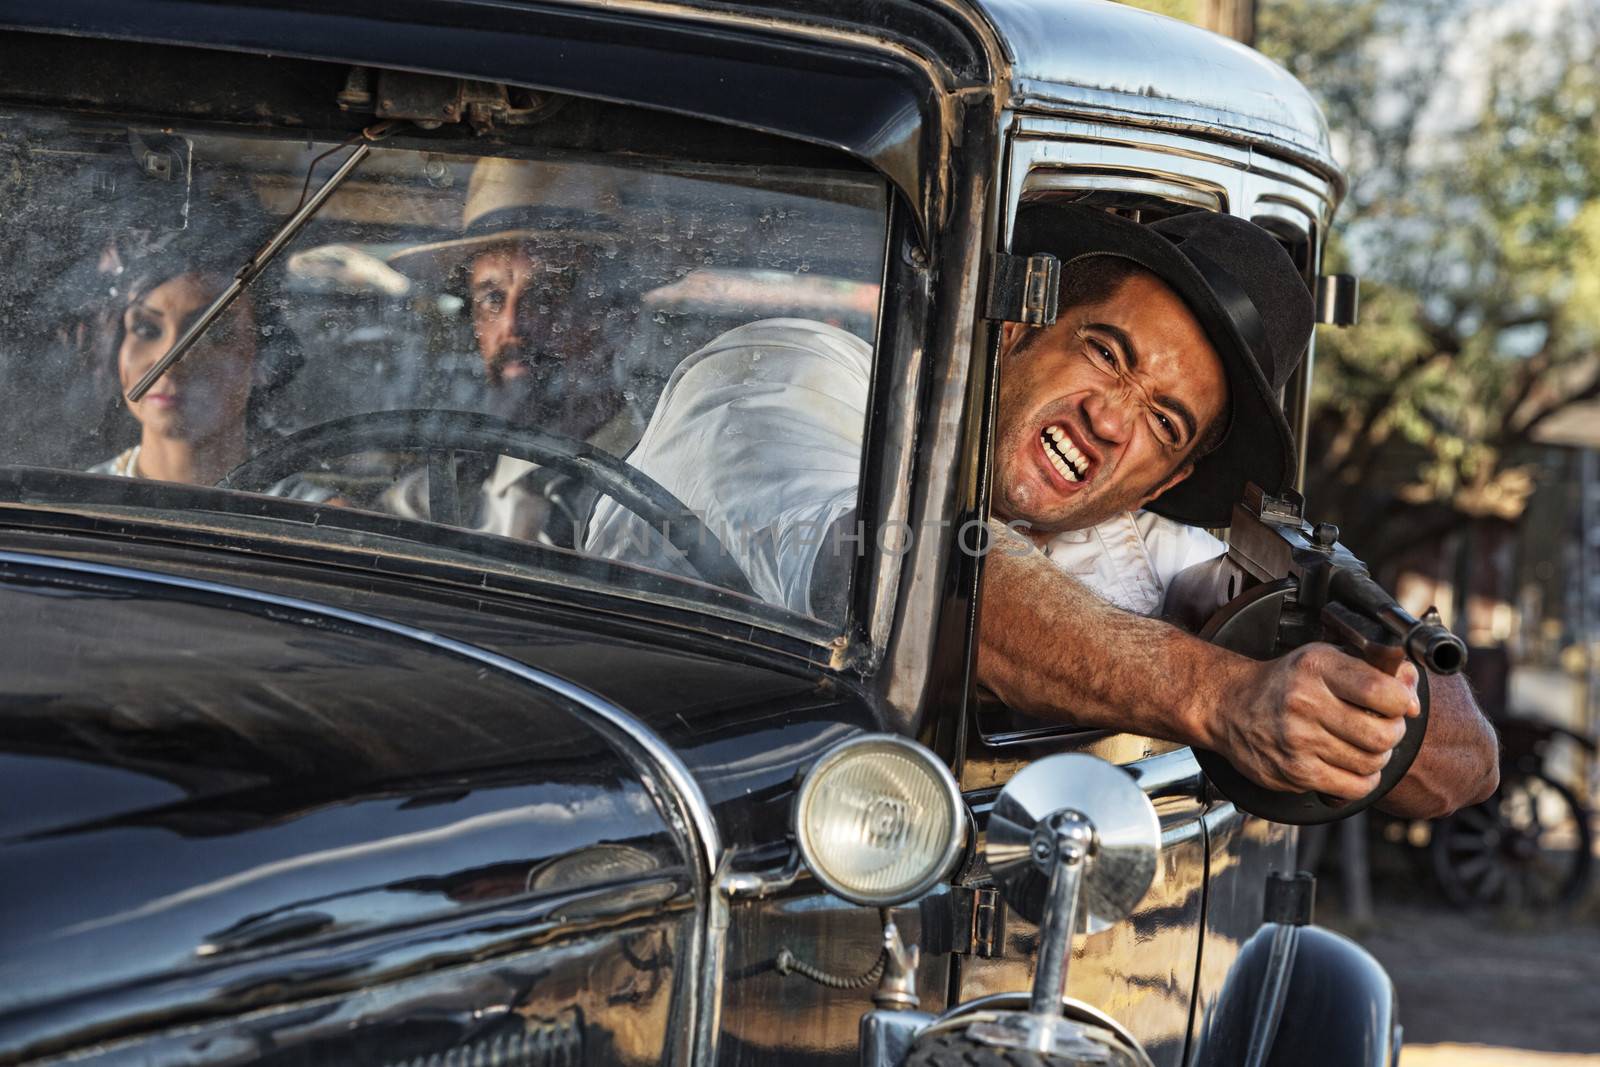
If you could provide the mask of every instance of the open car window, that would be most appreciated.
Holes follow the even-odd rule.
[[[559,577],[574,574],[638,595],[728,604],[730,588],[766,618],[825,613],[749,580],[750,562],[732,542],[764,532],[715,526],[685,532],[707,548],[630,553],[617,508],[655,528],[682,521],[674,495],[640,474],[636,451],[679,364],[729,330],[768,320],[803,321],[868,353],[875,334],[889,198],[882,180],[860,171],[507,150],[481,155],[473,143],[408,140],[402,130],[381,141],[271,266],[137,404],[124,395],[349,152],[335,140],[156,126],[17,109],[0,114],[0,240],[9,269],[0,281],[1,466],[32,495],[67,505],[105,502],[177,522],[231,510],[239,494],[275,503],[252,511],[253,533],[339,537],[378,528],[408,549]],[[839,436],[857,455],[833,455],[832,496],[854,503],[860,424]],[[707,464],[737,460],[745,443],[724,424],[727,439],[699,442]],[[609,515],[614,536],[603,543],[590,527]],[[223,491],[180,492],[178,484]]]

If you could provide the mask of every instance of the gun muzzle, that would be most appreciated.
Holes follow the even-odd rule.
[[[1426,666],[1429,671],[1441,675],[1454,674],[1461,670],[1467,660],[1467,650],[1463,641],[1455,634],[1438,623],[1419,622],[1405,635],[1405,645],[1409,655]]]
[[[1377,621],[1405,646],[1406,652],[1434,674],[1447,675],[1459,672],[1467,661],[1467,648],[1461,639],[1431,617],[1428,621],[1420,620],[1404,609],[1380,586],[1367,575],[1356,570],[1336,565],[1328,578],[1328,597]]]

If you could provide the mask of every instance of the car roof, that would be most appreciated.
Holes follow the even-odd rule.
[[[1294,156],[1322,171],[1336,171],[1326,119],[1309,91],[1285,69],[1252,48],[1181,21],[1105,0],[977,0],[977,6],[993,25],[1010,61],[1011,106],[1027,110],[1076,112],[1228,136]]]

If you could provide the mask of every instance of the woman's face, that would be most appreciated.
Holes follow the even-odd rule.
[[[201,341],[129,409],[147,432],[187,441],[204,441],[243,424],[255,357],[255,315],[248,296],[243,296],[207,330]],[[123,314],[123,339],[118,352],[119,377],[124,396],[158,359],[166,353],[226,283],[217,278],[193,273],[175,276],[143,292],[128,305]]]

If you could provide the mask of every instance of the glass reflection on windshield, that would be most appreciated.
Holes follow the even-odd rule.
[[[302,200],[310,163],[334,145],[197,131],[164,131],[21,111],[0,116],[0,177],[7,207],[0,239],[12,271],[0,284],[0,417],[7,428],[0,463],[160,483],[229,487],[413,521],[405,536],[427,545],[437,525],[579,553],[603,485],[548,450],[588,450],[620,461],[636,446],[675,367],[721,333],[763,319],[791,317],[826,323],[873,342],[888,208],[882,182],[862,174],[674,164],[618,166],[596,157],[516,158],[445,153],[395,137],[378,145],[266,272],[136,404],[125,395]],[[419,412],[382,432],[361,417],[383,412]],[[298,446],[334,420],[348,420],[349,434],[320,433],[317,455]],[[58,495],[69,505],[92,482],[62,477]],[[432,437],[439,413],[471,413],[449,424],[450,439]],[[549,556],[526,553],[530,569]]]

